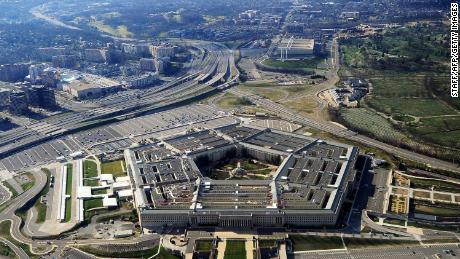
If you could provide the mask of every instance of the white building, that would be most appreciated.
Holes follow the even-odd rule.
[[[85,74],[80,78],[73,81],[63,86],[64,91],[68,92],[73,96],[78,99],[98,98],[110,93],[114,93],[122,89],[122,85],[117,81],[107,78],[99,76],[89,74]]]
[[[313,54],[314,46],[315,42],[314,39],[296,39],[292,37],[290,38],[283,38],[279,45],[277,49],[277,54],[281,59],[296,58],[294,57],[300,58],[304,58],[309,56]]]

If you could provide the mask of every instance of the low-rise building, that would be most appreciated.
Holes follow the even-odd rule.
[[[107,78],[89,74],[85,74],[78,78],[63,86],[64,91],[69,92],[74,98],[79,99],[98,98],[110,93],[114,93],[122,89],[122,85],[117,81]]]
[[[60,55],[58,56],[53,56],[52,59],[53,66],[59,68],[73,68],[77,66],[77,56],[75,55]]]
[[[156,84],[159,80],[158,74],[152,73],[142,75],[138,76],[133,76],[126,79],[124,83],[127,88],[131,88],[133,89],[150,87]]]
[[[292,38],[283,38],[279,45],[277,49],[277,54],[281,59],[296,58],[304,58],[309,56],[313,54],[314,47],[315,43],[314,39],[299,39],[291,37]]]
[[[105,49],[86,49],[84,53],[85,59],[86,61],[98,63],[105,63],[107,60],[107,50]]]

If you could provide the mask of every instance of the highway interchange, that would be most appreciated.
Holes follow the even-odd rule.
[[[97,154],[125,148],[142,139],[162,137],[159,133],[169,129],[169,134],[182,131],[190,125],[198,126],[217,127],[236,122],[231,117],[216,113],[205,106],[195,105],[180,107],[198,98],[222,89],[238,96],[244,96],[254,103],[274,112],[285,120],[330,133],[334,135],[377,148],[404,158],[423,163],[442,169],[460,172],[456,165],[383,143],[329,123],[314,121],[278,103],[236,88],[229,88],[239,78],[232,52],[219,44],[195,41],[190,43],[202,50],[202,55],[194,61],[188,73],[163,85],[143,91],[126,91],[92,102],[98,108],[77,112],[69,112],[0,134],[0,172],[12,173],[39,166],[54,161],[59,155],[70,159],[70,153],[80,150],[93,154]],[[75,242],[69,238],[57,240],[34,240],[20,232],[21,220],[14,212],[40,193],[46,183],[46,175],[38,170],[32,170],[36,182],[32,188],[21,194],[13,200],[8,201],[9,206],[0,212],[0,219],[12,221],[11,235],[21,243],[30,244],[35,248],[39,246],[46,247],[45,252],[50,251],[58,246],[57,254],[61,253],[63,248]],[[456,245],[430,247],[422,246],[397,248],[390,252],[383,250],[353,250],[295,254],[295,258],[381,258],[392,256],[399,258],[427,258],[443,249],[457,249]],[[146,235],[139,239],[128,241],[134,243],[143,240],[159,241],[158,235]],[[6,242],[22,258],[29,258],[23,251],[10,242]],[[100,243],[105,241],[88,239],[79,241],[79,244],[89,244]],[[127,241],[110,241],[114,244]],[[170,122],[162,124],[163,120]]]

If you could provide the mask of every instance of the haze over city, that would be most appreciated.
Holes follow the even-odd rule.
[[[0,191],[0,258],[199,258],[222,259],[309,258],[316,259],[459,258],[460,204],[460,102],[458,98],[458,6],[456,1],[432,0],[316,0],[175,0],[163,1],[105,0],[0,0]]]

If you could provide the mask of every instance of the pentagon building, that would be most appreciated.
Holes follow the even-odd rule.
[[[301,135],[240,124],[212,130],[193,131],[159,140],[154,143],[125,150],[125,156],[133,182],[135,203],[139,212],[142,226],[151,229],[160,229],[164,227],[197,227],[201,226],[238,227],[329,226],[335,225],[343,202],[355,179],[355,164],[358,154],[358,148],[337,143],[331,143]],[[268,177],[263,179],[254,179],[243,177],[221,180],[212,179],[202,168],[210,168],[229,157],[243,157],[275,165],[277,169]]]

